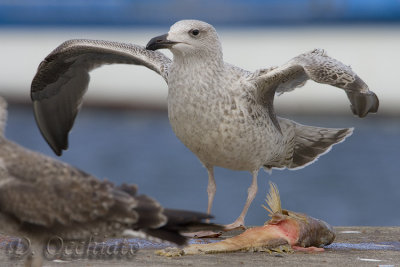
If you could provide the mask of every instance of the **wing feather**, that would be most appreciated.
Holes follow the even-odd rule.
[[[43,136],[53,150],[57,155],[61,155],[63,150],[68,149],[68,134],[71,129],[82,102],[82,98],[86,91],[90,80],[89,72],[94,69],[106,64],[124,63],[125,64],[142,65],[154,71],[162,76],[167,83],[168,81],[168,70],[171,60],[160,52],[147,50],[144,47],[137,45],[95,40],[69,40],[60,45],[43,60],[39,66],[31,85],[31,97],[36,121]]]
[[[28,150],[10,141],[3,139],[0,143],[0,212],[10,214],[20,222],[50,227],[56,224],[65,225],[70,225],[74,223],[81,223],[90,222],[100,218],[106,219],[109,215],[114,221],[126,221],[126,218],[130,218],[132,223],[136,223],[138,216],[135,209],[139,203],[134,197],[120,190],[108,181],[102,181],[70,165],[36,152]]]
[[[32,173],[30,177],[16,177],[9,171],[9,179],[0,186],[0,210],[15,217],[22,223],[28,223],[43,226],[50,227],[56,224],[67,225],[74,223],[78,223],[89,222],[107,215],[116,204],[116,200],[113,195],[111,186],[75,169],[54,165],[54,168],[62,167],[58,171],[43,173],[39,177]]]
[[[379,106],[379,101],[375,93],[369,90],[366,84],[350,67],[345,65],[339,61],[328,56],[324,50],[316,49],[310,52],[302,54],[294,58],[287,63],[279,67],[257,70],[249,79],[255,83],[257,88],[257,97],[260,103],[270,103],[265,98],[271,98],[271,91],[273,98],[274,93],[282,93],[291,91],[302,86],[310,79],[316,82],[324,84],[328,84],[339,88],[344,89],[350,101],[352,113],[364,118],[369,112],[376,113]]]

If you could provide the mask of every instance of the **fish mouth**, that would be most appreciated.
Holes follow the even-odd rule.
[[[167,39],[168,35],[169,34],[162,34],[164,35],[157,36],[153,38],[147,43],[146,48],[147,50],[151,50],[153,51],[159,49],[166,49],[170,48],[174,45],[180,42],[177,42],[171,41]]]

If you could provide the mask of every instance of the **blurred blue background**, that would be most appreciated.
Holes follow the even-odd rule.
[[[101,1],[0,0],[0,94],[10,101],[7,137],[27,147],[54,157],[35,125],[29,99],[30,83],[41,60],[58,45],[67,39],[76,38],[104,39],[145,45],[152,37],[167,32],[171,24],[180,19],[201,19],[214,25],[220,35],[226,61],[250,70],[281,64],[300,53],[317,47],[326,48],[329,54],[351,66],[380,98],[380,112],[363,119],[352,117],[346,95],[340,90],[310,82],[303,88],[275,99],[278,115],[290,118],[304,124],[331,127],[355,127],[354,134],[312,165],[297,171],[273,171],[271,176],[261,171],[259,177],[259,192],[250,209],[246,221],[248,225],[260,225],[267,219],[266,212],[261,208],[266,194],[268,180],[275,181],[280,189],[284,208],[309,214],[335,225],[400,225],[399,195],[400,181],[400,94],[397,71],[400,60],[400,0],[301,0],[167,1],[156,0],[146,1],[108,0]],[[167,88],[163,80],[147,69],[133,66],[108,66],[94,71],[82,111],[79,115],[70,137],[70,148],[60,159],[97,176],[119,183],[125,182],[138,184],[141,192],[151,195],[167,207],[205,211],[207,206],[207,173],[195,156],[176,138],[169,124],[166,109]],[[250,174],[216,168],[217,191],[213,211],[218,222],[230,223],[238,216],[244,204],[251,180]]]
[[[182,18],[188,18],[204,20],[217,25],[241,26],[295,24],[333,23],[397,22],[400,18],[400,2],[396,0],[270,0],[266,1],[260,0],[204,0],[200,1],[194,0],[175,0],[171,1],[155,0],[142,1],[134,0],[71,0],[67,1],[45,0],[1,0],[0,5],[0,24],[30,26],[34,25],[47,26],[64,26],[79,25],[102,26],[159,25],[169,25]]]

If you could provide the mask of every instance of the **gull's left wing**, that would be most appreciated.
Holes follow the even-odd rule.
[[[309,79],[319,83],[328,84],[339,88],[344,89],[350,101],[352,113],[364,118],[369,112],[376,113],[379,106],[379,101],[377,97],[360,78],[350,67],[328,56],[323,49],[316,49],[310,52],[302,54],[294,58],[282,66],[268,69],[262,69],[255,72],[249,77],[249,81],[254,82],[257,88],[256,97],[260,104],[267,106],[270,110],[270,116],[279,130],[272,106],[275,93],[282,93],[294,90],[295,88],[303,86]]]
[[[138,65],[144,66],[160,74],[168,84],[168,70],[171,60],[163,54],[157,51],[150,51],[141,46],[137,45],[95,40],[70,40],[63,43],[52,52],[42,61],[32,82],[31,89],[31,94],[36,122],[43,136],[53,150],[57,155],[61,155],[63,150],[68,149],[68,134],[73,125],[76,116],[89,83],[89,72],[94,69],[106,64],[113,64],[118,63]]]

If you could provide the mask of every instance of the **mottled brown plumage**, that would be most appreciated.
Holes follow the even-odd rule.
[[[31,241],[36,257],[30,257],[27,265],[41,266],[41,251],[46,241],[55,236],[65,239],[88,239],[94,235],[113,237],[121,237],[125,234],[133,235],[144,238],[151,237],[161,240],[166,240],[181,245],[186,242],[186,238],[180,235],[180,231],[204,229],[220,229],[217,225],[201,223],[203,219],[210,218],[205,214],[187,211],[164,210],[157,201],[145,195],[138,195],[136,186],[124,184],[118,187],[107,181],[102,181],[91,175],[60,161],[22,147],[17,144],[6,139],[3,133],[7,117],[6,102],[0,96],[0,231],[8,235],[28,237]]]

